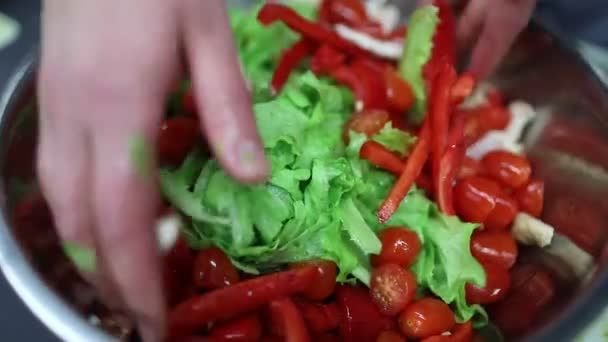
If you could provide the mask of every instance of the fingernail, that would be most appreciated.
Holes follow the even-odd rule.
[[[144,342],[161,342],[162,338],[160,331],[160,325],[147,318],[139,318],[138,321],[138,331],[141,338]]]
[[[270,168],[264,154],[263,149],[254,142],[249,140],[247,140],[238,144],[237,151],[238,161],[242,168],[241,172],[244,177],[250,178],[253,180],[262,180],[267,177]]]

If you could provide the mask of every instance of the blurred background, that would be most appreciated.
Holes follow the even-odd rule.
[[[608,3],[604,0],[540,0],[537,8],[536,17],[543,25],[558,33],[562,37],[571,40],[594,67],[597,73],[608,83],[608,54],[604,48],[608,48]],[[40,0],[0,0],[0,91],[12,72],[27,54],[36,52],[39,33]],[[29,311],[16,296],[2,276],[0,276],[0,331],[2,331],[2,341],[25,341],[54,342],[58,341]],[[591,325],[589,333],[596,338],[603,335],[608,342],[608,310],[604,318]],[[581,340],[590,340],[581,336]]]

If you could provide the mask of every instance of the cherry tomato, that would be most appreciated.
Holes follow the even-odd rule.
[[[519,205],[520,210],[525,212],[535,217],[540,217],[543,208],[544,196],[544,182],[540,180],[532,180],[526,185],[518,189],[515,193],[515,197]]]
[[[483,223],[484,224],[484,228],[490,231],[501,231],[507,228],[513,221],[518,211],[517,202],[508,194],[502,191],[501,191],[499,195],[495,197],[495,206]]]
[[[518,188],[524,185],[529,181],[531,173],[531,167],[530,163],[526,158],[507,151],[497,150],[487,153],[482,159],[482,163],[484,166],[485,171],[488,176],[508,187],[514,188]]]
[[[467,283],[465,287],[466,291],[466,299],[469,304],[488,304],[496,302],[505,297],[510,285],[510,279],[508,270],[497,265],[493,264],[481,264],[484,268],[486,276],[486,284],[484,287],[480,287],[471,283]]]
[[[249,315],[237,318],[213,327],[210,332],[210,338],[212,342],[231,341],[237,341],[248,342],[257,341],[261,338],[263,330],[260,320],[256,315]]]
[[[378,337],[375,342],[406,342],[405,338],[399,332],[392,330],[386,330],[388,331],[383,331]]]
[[[392,111],[403,112],[407,111],[410,108],[414,101],[413,93],[409,85],[399,74],[396,70],[391,67],[387,67],[384,74],[386,85],[386,94],[389,107]]]
[[[332,0],[330,8],[331,18],[332,23],[343,23],[351,25],[356,25],[364,23],[368,20],[367,16],[367,12],[363,4],[360,0]]]
[[[374,255],[372,259],[374,266],[391,263],[397,264],[401,266],[407,267],[414,263],[415,260],[421,249],[421,243],[416,233],[404,227],[390,227],[380,232],[379,237],[382,243],[382,248],[379,255]]]
[[[480,175],[482,172],[482,167],[481,162],[475,159],[465,156],[462,160],[460,169],[457,175],[457,179],[463,179],[468,177]]]
[[[340,320],[340,315],[338,307],[336,303],[332,302],[326,304],[320,303],[314,303],[302,300],[296,302],[309,329],[314,333],[324,333],[335,329],[339,326]]]
[[[507,269],[511,268],[516,262],[518,254],[518,249],[516,241],[509,232],[500,232],[476,231],[472,236],[470,245],[472,254],[480,263],[492,263]]]
[[[402,311],[414,298],[417,290],[417,281],[414,274],[400,265],[394,264],[383,264],[375,269],[371,277],[370,291],[372,299],[383,314],[390,315],[395,315]]]
[[[425,297],[409,305],[401,314],[399,318],[399,323],[401,330],[408,338],[421,339],[441,334],[452,329],[455,324],[455,317],[449,306],[441,300],[429,297]]]
[[[480,117],[482,126],[486,131],[493,130],[504,130],[507,126],[510,120],[510,115],[509,111],[505,108],[501,106],[490,105],[482,107],[482,112]]]
[[[463,220],[470,222],[481,223],[485,221],[496,206],[496,197],[500,195],[501,190],[498,184],[494,181],[486,178],[476,176],[466,178],[457,183],[454,189],[454,202],[456,211]]]
[[[368,111],[353,114],[350,120],[346,123],[344,135],[345,142],[348,142],[348,135],[350,130],[360,133],[365,133],[369,138],[379,132],[390,120],[390,116],[388,112],[380,110],[372,110]]]
[[[179,239],[171,250],[165,256],[163,262],[163,276],[165,291],[169,305],[172,306],[186,298],[187,293],[192,285],[191,272],[194,259],[193,255],[187,244],[183,239]]]
[[[344,286],[339,286],[336,291],[336,296],[337,302],[340,308],[341,317],[340,324],[340,340],[344,342],[374,341],[382,331],[389,330],[393,330],[397,328],[393,318],[381,314],[377,306],[373,303],[368,290],[362,287]]]
[[[160,162],[165,164],[178,165],[183,161],[200,137],[200,132],[198,120],[188,117],[177,117],[166,120],[162,125],[158,137],[158,150]]]
[[[470,342],[473,338],[473,327],[471,322],[468,321],[462,324],[457,324],[453,330],[452,330],[450,335],[443,335],[433,336],[425,339],[420,342]]]
[[[269,306],[272,318],[271,321],[281,326],[273,329],[273,331],[277,330],[282,332],[285,337],[285,342],[306,342],[310,341],[309,333],[304,320],[298,308],[292,300],[288,298],[281,299],[272,301]]]
[[[340,341],[336,335],[328,333],[323,333],[325,334],[316,335],[312,337],[311,341],[320,342],[338,342]]]
[[[184,93],[182,97],[182,108],[183,106],[185,112],[189,114],[196,114],[197,110],[195,100],[193,93],[192,88],[188,88]]]
[[[305,297],[312,300],[323,300],[330,296],[334,291],[336,284],[337,268],[336,264],[330,261],[322,260],[312,261],[293,264],[293,267],[301,267],[309,265],[315,266],[317,270],[317,276],[313,286],[304,294]]]
[[[238,272],[231,262],[229,258],[225,255],[223,251],[216,247],[209,247],[199,252],[194,263],[194,282],[200,289],[215,289],[229,286],[238,282],[239,280],[239,276]]]

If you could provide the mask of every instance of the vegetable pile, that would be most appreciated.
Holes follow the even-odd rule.
[[[479,160],[469,155],[471,145],[483,145],[483,139],[492,132],[509,130],[512,116],[498,91],[487,92],[480,104],[469,103],[477,82],[471,73],[458,74],[455,69],[454,16],[445,0],[415,10],[407,26],[386,28],[369,15],[364,3],[356,0],[324,0],[318,9],[304,5],[262,4],[252,11],[232,10],[231,21],[243,68],[251,89],[255,117],[273,173],[265,184],[243,185],[230,178],[207,153],[198,130],[195,102],[187,81],[176,92],[159,137],[160,183],[167,208],[185,217],[182,237],[166,258],[166,284],[171,309],[169,331],[172,342],[206,335],[211,341],[276,339],[292,341],[325,340],[360,341],[470,341],[475,331],[488,325],[488,315],[483,305],[496,303],[526,287],[511,288],[510,270],[517,260],[518,246],[509,229],[518,216],[530,228],[542,211],[544,182],[531,178],[532,169],[526,157],[505,149],[485,151]],[[393,58],[395,43],[400,48],[400,59]],[[496,315],[507,312],[496,305]]]

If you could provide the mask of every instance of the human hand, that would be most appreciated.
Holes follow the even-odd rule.
[[[135,136],[155,145],[167,95],[174,80],[180,77],[180,53],[184,53],[189,67],[202,125],[212,149],[228,173],[243,181],[261,181],[268,175],[268,168],[252,114],[249,95],[242,78],[222,0],[156,0],[48,1],[44,3],[42,42],[42,56],[39,75],[40,135],[38,154],[38,170],[42,188],[54,214],[61,239],[96,249],[97,273],[89,277],[135,318],[145,341],[160,341],[163,332],[165,309],[160,273],[160,255],[154,237],[154,220],[159,200],[156,178],[143,176],[132,162],[130,144]],[[145,166],[150,172],[156,166],[153,155]]]
[[[472,47],[471,59],[469,69],[480,79],[488,77],[498,65],[502,58],[506,55],[517,36],[528,24],[536,4],[537,0],[469,0],[458,22],[457,35],[460,47],[467,48]]]

